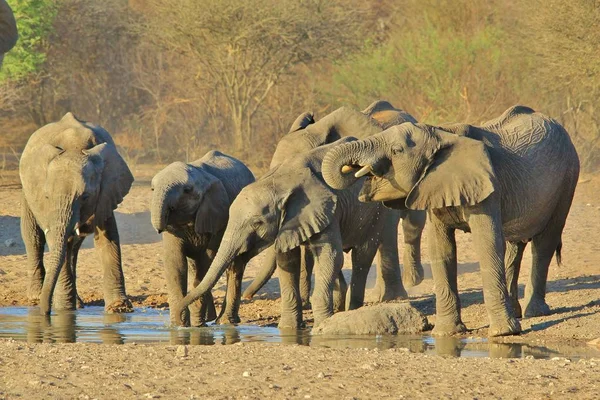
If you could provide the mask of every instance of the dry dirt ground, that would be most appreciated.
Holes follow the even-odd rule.
[[[0,398],[362,398],[600,398],[600,358],[569,361],[561,357],[554,359],[458,358],[422,354],[406,349],[375,350],[315,347],[281,344],[246,343],[233,345],[191,346],[162,345],[34,344],[5,340],[0,342]],[[504,343],[522,343],[531,348],[541,346],[556,351],[576,348],[580,354],[596,357],[599,349],[586,343],[600,336],[600,223],[600,176],[583,176],[580,181],[563,237],[563,266],[559,268],[554,261],[550,267],[547,300],[552,309],[552,315],[522,320],[523,334],[483,345],[494,355],[508,357]],[[154,171],[150,169],[136,175],[145,177],[138,181],[117,211],[127,289],[135,306],[166,307],[166,288],[163,280],[160,237],[151,228],[149,214],[150,192],[147,179]],[[0,306],[26,305],[27,265],[19,229],[20,186],[5,179],[0,184]],[[469,235],[459,234],[457,238],[460,275],[459,282],[464,322],[471,331],[465,336],[482,337],[487,336],[487,325],[477,261]],[[279,312],[278,285],[276,275],[254,300],[243,302],[240,312],[244,324],[276,325]],[[89,238],[79,256],[78,288],[86,304],[102,305],[101,272]],[[423,244],[423,261],[428,273],[425,282],[409,291],[412,303],[435,323],[426,229]],[[243,283],[247,285],[259,270],[261,256],[249,263]],[[528,277],[531,257],[527,250],[520,277],[521,297]],[[222,299],[224,285],[222,280],[213,293]],[[305,317],[311,323],[309,311]]]

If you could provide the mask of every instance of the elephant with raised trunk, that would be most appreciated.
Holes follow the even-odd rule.
[[[579,175],[579,158],[567,132],[555,121],[527,107],[517,106],[508,109],[498,118],[477,126],[463,124],[441,127],[410,123],[393,127],[380,134],[333,148],[323,160],[323,174],[327,183],[335,188],[344,188],[354,184],[359,177],[367,176],[358,199],[367,202],[383,202],[392,208],[428,210],[430,222],[430,250],[436,295],[436,320],[434,334],[446,335],[464,331],[457,288],[457,264],[455,229],[472,232],[480,259],[484,298],[490,322],[490,337],[520,333],[520,325],[514,316],[520,316],[521,310],[517,297],[517,283],[521,259],[526,242],[532,241],[533,263],[529,281],[526,286],[524,315],[528,317],[548,314],[550,310],[545,301],[545,293],[548,267],[555,252],[560,262],[561,235],[570,207]]]
[[[200,284],[186,296],[173,312],[178,316],[191,303],[210,291],[232,260],[245,254],[255,254],[273,245],[276,252],[281,292],[281,314],[280,327],[296,329],[302,327],[302,315],[299,283],[300,273],[300,247],[311,254],[315,263],[315,285],[311,300],[315,327],[334,312],[334,285],[343,265],[343,251],[352,251],[352,281],[346,299],[346,309],[359,308],[363,303],[367,275],[382,238],[384,221],[395,216],[393,212],[387,209],[380,203],[362,203],[357,200],[360,183],[344,190],[334,190],[325,184],[320,171],[323,157],[331,145],[326,145],[300,155],[283,163],[252,184],[245,187],[231,205],[229,221],[218,251],[208,272]]]
[[[325,144],[331,143],[345,136],[367,137],[380,132],[391,126],[407,122],[417,122],[412,116],[404,111],[396,108],[386,101],[376,101],[361,112],[343,106],[315,123],[312,113],[303,113],[293,123],[288,134],[281,139],[277,146],[269,168],[275,168],[286,160]],[[397,237],[398,225],[387,221],[385,229],[390,231],[378,250],[379,259],[377,263],[378,274],[374,291],[379,301],[389,300],[407,297],[403,284],[408,287],[418,285],[423,279],[423,270],[420,257],[420,241],[426,218],[425,212],[401,210],[396,212],[402,220],[404,245],[403,250],[403,266],[402,277],[400,273]],[[264,267],[244,293],[244,298],[251,298],[266,282],[275,270],[274,253],[270,248]],[[307,306],[310,289],[312,260],[309,254],[302,254],[302,277],[300,287],[304,305]]]
[[[121,254],[118,230],[113,211],[129,191],[133,181],[133,177],[125,162],[119,154],[109,133],[101,127],[79,120],[71,113],[67,113],[60,121],[43,126],[31,136],[22,153],[19,169],[23,190],[21,224],[21,232],[26,248],[31,277],[28,294],[31,300],[38,300],[42,314],[50,314],[52,303],[56,309],[71,309],[83,305],[76,292],[76,268],[78,252],[85,237],[94,233],[94,244],[99,254],[104,276],[104,299],[106,312],[129,312],[133,310],[126,294],[121,262]],[[47,258],[43,260],[44,247],[47,242],[50,251]]]
[[[253,174],[241,161],[217,151],[211,151],[193,163],[174,162],[159,172],[152,180],[152,197],[151,216],[152,224],[159,233],[163,233],[163,254],[169,306],[176,304],[186,296],[188,287],[188,274],[193,277],[193,287],[197,286],[204,277],[219,247],[229,216],[229,207],[242,188],[255,181]],[[217,322],[225,322],[236,323],[240,322],[238,312],[240,303],[242,276],[248,259],[245,254],[233,259],[228,270],[226,299]],[[181,321],[171,313],[171,321],[175,324],[198,326],[217,318],[211,293],[208,291],[186,314],[185,320]]]

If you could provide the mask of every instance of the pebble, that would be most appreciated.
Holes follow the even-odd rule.
[[[188,350],[187,346],[183,345],[181,345],[177,347],[176,354],[179,357],[187,357],[188,355]]]
[[[319,372],[317,376],[317,378],[321,379],[325,378],[325,374],[323,372]]]
[[[244,371],[242,375],[244,377],[248,377],[252,376],[250,372],[248,371]]]
[[[13,247],[15,244],[16,243],[14,239],[8,239],[4,241],[5,246],[11,248],[9,247]]]

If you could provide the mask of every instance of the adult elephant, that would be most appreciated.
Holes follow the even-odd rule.
[[[55,309],[75,309],[78,299],[75,278],[78,251],[86,235],[94,234],[94,245],[99,252],[104,274],[104,291],[105,311],[110,312],[132,311],[132,306],[126,295],[122,269],[119,236],[113,211],[128,192],[133,182],[133,177],[125,162],[118,153],[110,134],[101,127],[79,120],[71,113],[67,113],[60,121],[46,125],[35,132],[28,141],[22,153],[19,169],[23,190],[21,224],[21,233],[25,244],[31,275],[28,297],[33,300],[39,299],[39,307],[43,314],[50,314],[53,297]],[[50,251],[47,262],[43,261],[44,246],[47,241]]]
[[[220,244],[229,216],[229,207],[242,188],[255,181],[253,174],[241,161],[217,151],[211,151],[193,163],[174,162],[159,172],[152,180],[152,195],[151,216],[152,224],[159,233],[163,233],[163,255],[168,294],[169,305],[177,304],[187,293],[188,283],[188,263],[190,267],[190,275],[194,275],[194,287],[203,279]],[[233,323],[240,322],[238,312],[240,303],[242,276],[248,259],[242,256],[235,259],[228,270],[226,299],[217,322],[224,320]],[[217,319],[212,295],[209,291],[190,311],[191,321],[183,321],[185,325],[200,326],[205,322]],[[173,314],[170,319],[175,322]]]
[[[517,296],[517,281],[521,258],[526,242],[532,241],[533,265],[525,296],[525,316],[536,316],[550,313],[545,300],[545,290],[549,264],[554,253],[560,262],[561,236],[579,175],[579,159],[568,134],[557,122],[527,107],[516,106],[510,108],[499,117],[478,127],[464,124],[442,127],[406,123],[366,139],[338,146],[329,152],[323,161],[323,174],[327,183],[336,189],[355,184],[356,178],[368,175],[359,197],[361,201],[382,201],[390,207],[429,211],[431,235],[430,251],[436,290],[436,321],[434,333],[445,335],[464,331],[457,289],[457,267],[455,229],[472,232],[480,258],[485,303],[490,321],[489,336],[516,334],[521,330],[515,315],[521,314]],[[504,264],[508,278],[513,307],[507,289]]]
[[[231,205],[229,221],[218,251],[208,272],[202,282],[177,305],[173,311],[176,316],[184,314],[187,306],[210,291],[226,268],[235,258],[245,254],[256,254],[274,244],[279,272],[282,311],[279,327],[298,329],[302,324],[301,300],[299,290],[300,260],[300,247],[311,253],[315,263],[315,286],[311,299],[315,327],[333,313],[333,296],[334,282],[342,268],[343,252],[352,250],[352,282],[347,299],[347,309],[359,308],[363,303],[366,278],[374,256],[380,244],[383,224],[391,212],[380,203],[362,203],[357,200],[360,183],[344,190],[333,190],[324,183],[320,170],[323,157],[331,145],[326,145],[300,155],[282,164],[252,184],[245,187]]]
[[[277,146],[270,165],[272,169],[301,153],[309,151],[319,146],[333,142],[345,136],[367,137],[380,132],[392,126],[407,122],[417,122],[412,116],[404,111],[393,106],[388,102],[379,100],[373,103],[363,111],[359,112],[343,106],[315,123],[312,113],[303,113],[294,121],[288,134],[281,139]],[[391,233],[384,238],[378,251],[379,257],[377,265],[378,270],[375,291],[378,300],[383,301],[407,297],[404,286],[410,287],[420,284],[424,275],[420,257],[420,245],[422,233],[427,215],[422,211],[398,210],[398,219],[402,219],[403,236],[404,240],[402,278],[400,274],[397,240],[398,223],[387,220],[384,228]],[[274,252],[271,248],[267,253],[266,262],[256,278],[244,292],[244,298],[251,298],[268,280],[275,270]],[[307,306],[310,289],[312,263],[310,253],[301,255],[303,264],[300,288],[304,306]]]

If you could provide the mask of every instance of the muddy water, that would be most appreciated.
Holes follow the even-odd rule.
[[[435,338],[425,335],[335,336],[336,337],[312,336],[308,330],[296,331],[287,331],[272,327],[262,327],[251,325],[225,326],[212,325],[200,328],[169,328],[169,312],[149,308],[139,309],[130,314],[105,314],[102,307],[91,306],[75,312],[57,312],[48,319],[39,315],[37,307],[0,307],[0,338],[8,338],[35,343],[65,343],[82,342],[111,344],[136,343],[154,343],[199,345],[232,344],[239,342],[261,342],[282,343],[341,348],[373,348],[384,349],[395,348],[417,352],[441,355],[467,357],[492,357],[515,358],[531,356],[538,358],[566,357],[572,358],[600,357],[600,352],[586,347],[570,347],[552,348],[522,344],[490,343],[484,338]]]

